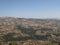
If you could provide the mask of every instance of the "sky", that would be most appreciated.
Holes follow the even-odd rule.
[[[60,0],[0,0],[0,16],[3,17],[7,16],[7,17],[11,16],[9,17],[15,17],[28,18],[60,18]]]

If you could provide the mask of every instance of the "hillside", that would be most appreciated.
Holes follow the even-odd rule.
[[[16,41],[25,40],[32,39],[37,40],[35,39],[40,40],[50,40],[58,42],[60,42],[60,20],[54,20],[50,19],[52,20],[48,19],[35,19],[29,18],[31,19],[24,18],[20,18],[6,17],[0,17],[0,41]]]

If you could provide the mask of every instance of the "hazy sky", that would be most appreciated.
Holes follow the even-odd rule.
[[[60,0],[0,0],[0,16],[8,16],[15,17],[19,17],[32,18],[60,18]]]

